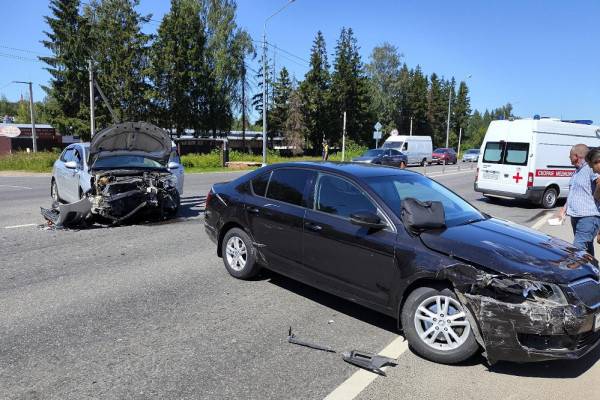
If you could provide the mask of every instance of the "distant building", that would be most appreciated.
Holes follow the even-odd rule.
[[[33,148],[32,131],[32,124],[22,124],[2,123],[0,126],[0,155],[9,154],[16,151],[25,151]],[[54,148],[63,148],[61,135],[56,132],[55,128],[47,124],[36,124],[36,142],[38,151],[48,151]]]

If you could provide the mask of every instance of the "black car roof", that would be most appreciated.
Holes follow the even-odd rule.
[[[392,167],[362,163],[342,162],[314,162],[303,161],[299,162],[281,163],[271,165],[272,168],[293,167],[303,167],[325,171],[334,172],[361,178],[415,174],[419,174],[416,172]]]

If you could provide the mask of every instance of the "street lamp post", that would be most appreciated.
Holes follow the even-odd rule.
[[[27,84],[29,86],[30,114],[32,134],[32,143],[33,153],[37,152],[37,143],[35,123],[35,117],[33,97],[32,90],[32,83],[31,81],[27,82],[21,81],[13,81],[13,83]]]
[[[267,56],[266,28],[268,20],[281,12],[288,6],[296,0],[288,0],[288,2],[264,21],[263,36],[263,72],[262,70],[263,78],[263,91],[262,98],[263,108],[262,112],[263,120],[263,151],[262,164],[263,166],[267,165],[267,120],[266,87]]]
[[[449,144],[449,128],[451,112],[451,101],[452,97],[451,96],[452,92],[452,88],[449,88],[448,112],[447,119],[447,123],[446,140],[445,147],[448,148]],[[469,79],[473,76],[470,74],[463,79],[465,80]]]

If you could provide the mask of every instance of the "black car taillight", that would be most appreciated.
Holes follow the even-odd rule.
[[[213,191],[211,187],[208,192],[206,196],[205,203],[205,208],[207,208],[213,195]]]

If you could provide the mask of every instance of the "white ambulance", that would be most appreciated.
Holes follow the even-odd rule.
[[[548,208],[554,207],[558,198],[565,198],[568,193],[569,180],[575,169],[570,162],[569,154],[572,146],[581,143],[594,147],[600,146],[600,127],[592,125],[592,121],[570,121],[536,116],[532,119],[500,120],[491,122],[489,126],[482,144],[474,187],[475,191],[480,192],[485,196],[526,199]]]

